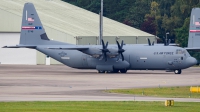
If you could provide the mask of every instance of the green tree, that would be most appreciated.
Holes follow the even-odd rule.
[[[187,43],[189,34],[188,31],[189,33],[189,27],[188,27],[190,22],[190,18],[186,18],[182,27],[180,28],[175,29],[176,34],[175,32],[176,38],[176,43],[180,45],[179,46],[183,47],[187,47]]]
[[[150,5],[151,1],[149,0],[136,0],[132,6],[130,7],[129,12],[130,12],[126,17],[124,21],[128,22],[131,26],[139,29],[145,20],[145,15],[150,12]]]
[[[141,29],[152,34],[154,34],[162,39],[166,34],[167,31],[171,34],[168,37],[174,42],[184,47],[187,45],[187,41],[189,26],[189,21],[191,10],[194,7],[200,7],[200,0],[104,0],[104,16],[109,18],[139,29]],[[75,5],[96,13],[99,13],[100,9],[100,1],[102,0],[62,0],[64,1]]]

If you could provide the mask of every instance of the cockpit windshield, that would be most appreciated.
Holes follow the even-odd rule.
[[[176,54],[183,54],[185,56],[190,56],[190,54],[186,51],[188,50],[182,49],[177,49],[176,52]]]
[[[183,49],[177,49],[176,52],[176,54],[186,54],[186,51]]]

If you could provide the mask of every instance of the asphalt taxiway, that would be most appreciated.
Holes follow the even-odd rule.
[[[48,66],[44,65],[0,65],[0,101],[135,101],[164,101],[171,98],[166,98],[150,97],[130,95],[114,94],[104,92],[104,90],[111,89],[135,88],[154,87],[179,86],[193,86],[200,85],[200,67],[194,67],[183,70],[181,74],[174,74],[173,72],[157,71],[129,71],[125,74],[112,74],[114,73],[106,74],[100,74],[95,70],[82,70],[70,68],[66,66],[62,65],[52,65]],[[176,101],[191,102],[200,102],[200,99],[186,98],[172,98]]]

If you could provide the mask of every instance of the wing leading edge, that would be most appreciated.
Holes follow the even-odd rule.
[[[191,51],[195,51],[200,52],[200,47],[193,47],[191,48],[185,48],[186,50]]]

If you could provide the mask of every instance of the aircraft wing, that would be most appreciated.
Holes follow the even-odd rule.
[[[48,49],[61,50],[77,50],[81,52],[91,56],[96,57],[96,58],[101,56],[101,51],[99,49],[95,49],[91,47],[79,46],[65,46],[63,47],[48,47]]]
[[[191,51],[200,51],[200,47],[193,47],[189,48],[185,48],[186,50]]]
[[[61,50],[59,49],[66,50],[77,50],[81,51],[82,50],[86,50],[90,48],[88,47],[80,47],[72,46],[68,46],[66,47],[48,47],[48,49],[56,49]]]
[[[167,46],[179,46],[179,44],[173,43],[172,43]],[[153,44],[155,45],[164,46],[164,44]]]
[[[55,49],[60,50],[77,50],[81,52],[96,58],[100,58],[102,55],[102,50],[99,48],[94,47],[80,46],[62,46],[64,47],[61,46],[59,47],[47,47],[47,49],[53,49],[57,50]],[[119,54],[116,49],[110,49],[108,50],[111,51],[106,54],[110,57],[115,57],[119,55]]]
[[[170,46],[179,46],[179,44],[173,43],[171,44],[168,45]]]

